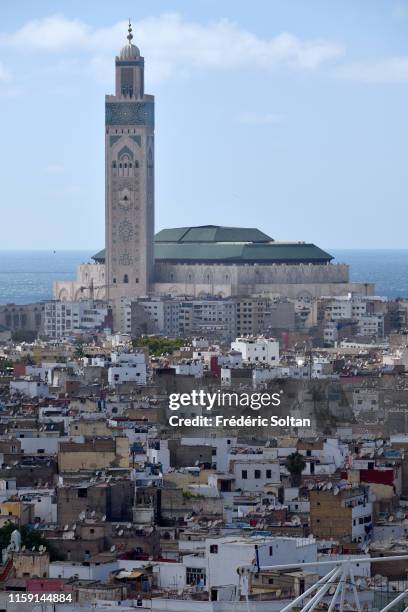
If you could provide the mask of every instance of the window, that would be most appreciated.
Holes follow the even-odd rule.
[[[214,544],[212,545],[210,545],[210,553],[213,554],[218,554],[218,545]]]
[[[269,546],[269,556],[273,556],[273,546]]]
[[[78,496],[79,498],[83,498],[87,497],[87,489],[85,488],[82,488],[78,489]]]
[[[241,475],[242,479],[247,479],[247,470],[242,470],[242,474]]]
[[[266,478],[270,479],[272,476],[271,470],[269,469],[267,469],[266,472]]]
[[[261,470],[257,469],[254,470],[254,475],[255,479],[260,479],[261,477]]]
[[[123,278],[123,283],[127,284],[129,281],[128,275],[126,273]]]
[[[204,586],[206,583],[206,573],[205,568],[192,568],[186,567],[186,580],[187,584],[193,586],[197,585],[201,583]]]

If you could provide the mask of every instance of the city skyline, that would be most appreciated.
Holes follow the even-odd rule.
[[[135,40],[145,58],[147,89],[157,98],[156,189],[156,231],[164,227],[205,224],[259,226],[275,239],[319,242],[325,248],[400,248],[404,246],[404,146],[408,130],[402,119],[407,96],[408,52],[404,38],[408,24],[408,3],[381,3],[374,9],[365,2],[347,9],[334,2],[328,11],[323,2],[308,3],[308,11],[298,1],[292,15],[282,2],[258,2],[259,13],[226,1],[220,9],[215,3],[156,2],[154,13],[145,12],[141,6],[133,17]],[[13,13],[2,8],[0,76],[0,104],[7,121],[3,127],[2,169],[7,181],[2,181],[4,248],[96,249],[104,244],[103,94],[113,91],[113,59],[124,40],[128,13],[134,13],[134,4],[125,1],[119,12],[104,4],[104,11],[95,11],[96,3],[62,2],[58,16],[49,1],[36,3],[35,10],[25,1]],[[25,180],[21,181],[22,163]]]

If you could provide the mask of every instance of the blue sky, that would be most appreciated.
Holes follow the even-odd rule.
[[[0,182],[1,232],[0,249],[97,249],[104,244],[104,94],[114,92],[114,57],[125,40],[127,17],[133,17],[135,40],[145,58],[147,91],[156,96],[156,229],[174,226],[208,224],[256,226],[278,240],[306,240],[327,248],[407,248],[408,38],[408,2],[388,0],[251,0],[193,0],[141,2],[85,1],[3,0],[0,5],[0,111],[1,115]]]

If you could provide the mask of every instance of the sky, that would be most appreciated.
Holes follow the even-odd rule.
[[[128,17],[134,23],[134,39],[146,61],[146,92],[156,97],[156,228],[212,224],[257,227],[277,240],[303,240],[327,248],[408,248],[407,154],[408,146],[408,0],[174,0],[133,1],[79,0],[2,0],[0,7],[0,249],[98,249],[104,246],[104,95],[114,92],[114,59],[126,40]]]

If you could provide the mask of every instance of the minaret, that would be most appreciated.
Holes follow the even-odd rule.
[[[144,93],[144,59],[133,42],[132,26],[129,20],[127,42],[115,60],[115,96],[106,95],[105,108],[105,145],[106,239],[106,271],[107,295],[113,306],[118,305],[121,298],[146,295],[153,280],[154,206],[154,97]]]

